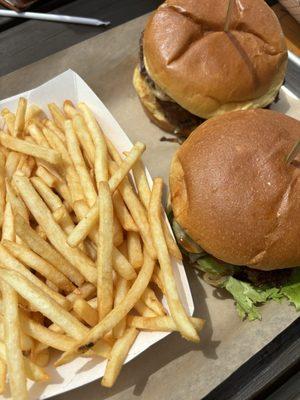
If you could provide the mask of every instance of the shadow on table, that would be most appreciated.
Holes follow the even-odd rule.
[[[206,302],[206,295],[195,270],[187,266],[186,271],[194,301],[195,308],[194,315],[202,317],[206,320],[205,326],[201,334],[201,341],[200,345],[195,344],[182,339],[178,333],[172,334],[149,348],[136,358],[131,361],[123,367],[122,371],[114,387],[109,389],[101,387],[99,381],[89,384],[89,397],[93,399],[96,394],[98,399],[106,399],[133,386],[134,386],[133,394],[136,396],[141,396],[147,383],[149,377],[162,368],[174,360],[191,351],[198,351],[202,352],[206,358],[217,359],[216,349],[220,342],[212,341],[212,329],[211,322]],[[87,391],[87,386],[83,386],[74,392],[75,399],[85,398]],[[70,399],[74,396],[70,393],[55,397],[56,400]],[[95,360],[94,359],[89,366],[93,367]],[[89,365],[85,365],[86,369]]]

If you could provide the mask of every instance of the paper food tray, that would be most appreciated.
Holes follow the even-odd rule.
[[[0,104],[1,108],[7,107],[14,111],[17,106],[18,99],[21,95],[26,98],[30,104],[36,104],[46,111],[48,103],[54,102],[61,106],[65,99],[69,99],[76,104],[80,101],[87,103],[94,113],[97,119],[101,122],[101,126],[103,130],[120,152],[131,150],[132,143],[120,126],[102,102],[78,74],[70,70],[68,70],[40,86],[36,88],[1,101]],[[106,361],[98,357],[94,359],[79,357],[72,362],[57,368],[52,367],[53,360],[50,361],[49,365],[46,369],[50,377],[49,383],[30,383],[30,399],[46,399],[73,389],[93,381],[102,377],[105,369]],[[179,293],[184,306],[191,316],[194,309],[191,293],[185,271],[182,263],[173,260],[173,267]],[[149,347],[169,335],[169,332],[140,332],[125,362],[126,363],[139,355]],[[149,172],[146,170],[150,186],[152,182]],[[3,395],[0,399],[7,399],[7,395]]]

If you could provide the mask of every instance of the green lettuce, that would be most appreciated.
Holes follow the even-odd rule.
[[[284,296],[288,298],[291,303],[295,306],[297,311],[300,311],[300,268],[295,268],[292,273],[292,274],[288,283],[282,286],[280,291]]]
[[[206,273],[210,274],[211,278],[215,278],[217,282],[220,277],[224,278],[221,282],[220,286],[226,289],[233,296],[239,316],[243,319],[247,319],[251,321],[258,319],[261,320],[261,314],[259,311],[259,306],[269,301],[273,300],[279,302],[286,298],[294,305],[297,311],[300,311],[300,268],[294,268],[292,273],[287,283],[281,286],[277,287],[266,286],[262,287],[257,287],[251,283],[238,279],[234,276],[241,268],[234,266],[219,261],[210,256],[205,256],[197,259],[195,267]]]
[[[271,300],[280,302],[284,299],[288,299],[295,307],[297,311],[300,311],[300,267],[294,268],[288,282],[278,287],[267,286],[261,287],[257,287],[251,283],[236,278],[243,269],[242,267],[234,266],[220,261],[209,255],[196,243],[192,240],[175,220],[172,213],[169,208],[168,216],[172,225],[175,236],[182,251],[189,259],[192,264],[199,270],[208,274],[212,282],[215,280],[217,286],[225,288],[234,298],[238,314],[243,319],[247,319],[251,321],[258,319],[261,320],[261,315],[259,311],[259,306]],[[187,252],[181,245],[182,242],[186,242],[195,249],[194,253]]]
[[[280,293],[280,289],[276,288],[269,288],[265,290],[256,288],[249,283],[238,280],[231,276],[222,285],[225,289],[231,293],[236,303],[238,313],[241,318],[244,319],[246,318],[251,321],[257,319],[261,320],[261,315],[259,311],[257,306],[266,302],[272,299],[276,299],[277,301],[284,296]]]
[[[205,257],[198,258],[196,268],[199,267],[199,269],[203,271],[211,274],[222,275],[222,276],[227,275],[232,275],[234,271],[234,267],[230,264],[222,263],[215,259],[210,256],[203,256]]]

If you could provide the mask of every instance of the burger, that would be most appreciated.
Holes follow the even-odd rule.
[[[185,254],[203,274],[204,279],[215,286],[225,288],[235,299],[240,316],[251,320],[261,318],[257,305],[272,299],[288,298],[300,311],[300,156],[296,157],[300,146],[300,121],[274,111],[259,109],[232,112],[210,119],[198,127],[175,153],[170,168],[170,197],[173,216],[173,226],[176,237]]]
[[[262,108],[267,107],[275,100],[284,79],[287,62],[287,52],[284,37],[278,19],[269,6],[262,0],[234,0],[231,15],[227,13],[229,0],[167,0],[150,17],[140,40],[140,64],[135,68],[133,82],[142,105],[150,120],[166,131],[183,136],[187,135],[205,120],[229,111]],[[228,30],[223,26],[228,19]]]

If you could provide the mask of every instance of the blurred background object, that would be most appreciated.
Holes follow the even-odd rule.
[[[40,0],[0,0],[0,3],[4,5],[6,7],[16,11],[23,11],[33,4]]]
[[[294,10],[295,14],[298,13],[298,22],[300,19],[300,0],[281,0],[280,2],[285,5],[285,7],[278,3],[271,7],[276,14],[281,24],[284,33],[286,38],[288,48],[291,52],[300,57],[300,25],[294,17],[290,14],[290,10]],[[285,3],[290,3],[288,4],[294,3],[299,5],[293,9],[287,10]]]
[[[289,12],[299,23],[300,21],[300,1],[298,0],[279,0],[280,2]]]

